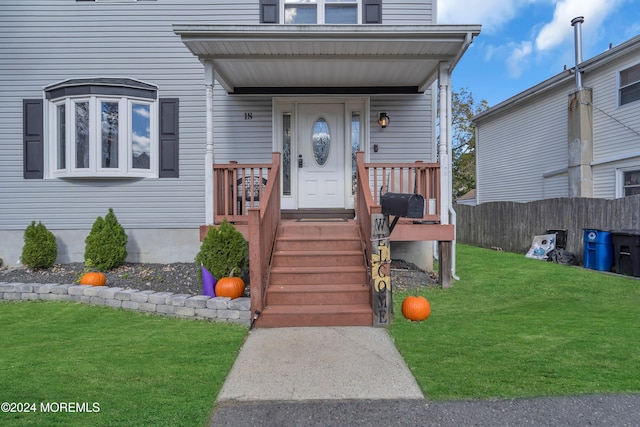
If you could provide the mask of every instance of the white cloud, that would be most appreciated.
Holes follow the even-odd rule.
[[[494,56],[495,52],[496,54],[496,49],[494,46],[488,45],[485,48],[484,61],[487,62],[491,61]]]
[[[523,7],[533,4],[540,3],[548,3],[554,0],[484,0],[481,2],[474,1],[472,5],[469,0],[440,0],[437,5],[438,19],[438,24],[481,24],[483,32],[491,33],[496,31],[516,17]]]
[[[512,47],[511,53],[507,59],[506,62],[507,67],[510,77],[515,78],[520,77],[529,57],[533,50],[532,42],[524,41]]]
[[[583,16],[585,20],[584,29],[590,28],[597,29],[608,15],[616,9],[625,0],[561,0],[556,2],[554,13],[551,21],[542,27],[535,41],[535,46],[537,51],[542,52],[547,51],[563,44],[572,38],[574,29],[569,25],[572,19],[579,16]]]
[[[482,45],[484,61],[503,61],[510,77],[516,78],[520,76],[525,68],[535,61],[541,63],[549,60],[549,53],[562,63],[571,62],[573,55],[573,36],[574,30],[570,23],[573,18],[583,16],[585,20],[583,30],[585,50],[602,35],[603,23],[607,17],[619,9],[622,4],[631,0],[483,0],[470,6],[470,0],[439,0],[438,5],[438,24],[481,24],[483,34],[500,38],[492,43],[487,43]],[[516,19],[529,23],[529,33],[525,35],[520,29],[520,34],[509,31],[502,36],[501,31],[513,24]],[[534,21],[534,19],[544,19],[542,14],[526,15],[532,12],[531,6],[537,7],[538,12],[546,10],[547,22]],[[520,41],[513,41],[513,36],[520,37]],[[557,50],[562,47],[562,51]]]

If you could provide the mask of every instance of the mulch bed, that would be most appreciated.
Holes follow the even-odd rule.
[[[125,263],[124,265],[105,273],[108,286],[127,289],[150,290],[158,292],[172,292],[176,294],[186,294],[197,295],[202,293],[202,286],[195,263],[146,264],[140,263]],[[83,263],[57,264],[49,269],[5,268],[0,268],[0,282],[17,283],[39,283],[72,284],[78,282],[85,269]],[[437,276],[432,273],[425,272],[414,265],[400,260],[394,260],[390,265],[393,290],[399,291],[417,289],[425,287],[437,286]]]

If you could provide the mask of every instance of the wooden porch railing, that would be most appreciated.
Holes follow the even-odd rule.
[[[371,235],[371,214],[382,213],[380,202],[380,196],[386,192],[407,193],[417,193],[424,197],[426,204],[423,218],[401,219],[400,222],[420,222],[437,224],[440,220],[440,165],[436,163],[427,163],[420,161],[413,163],[364,163],[364,152],[357,152],[356,157],[357,176],[356,199],[357,219],[363,238]]]
[[[271,181],[270,177],[274,163],[239,164],[235,161],[227,164],[214,164],[214,223],[219,224],[225,218],[231,223],[247,224],[249,208],[259,206],[259,202],[266,198],[266,188]]]
[[[374,205],[380,205],[380,195],[387,192],[400,193],[416,193],[423,196],[427,205],[422,219],[412,219],[410,221],[439,222],[440,218],[439,206],[440,192],[440,165],[436,163],[427,163],[419,161],[413,163],[364,163],[364,174],[368,178]]]
[[[245,236],[249,243],[249,253],[251,312],[262,311],[264,307],[264,301],[268,270],[276,233],[281,218],[280,199],[280,153],[273,153],[271,164],[239,164],[234,162],[221,165],[214,165],[214,183],[215,187],[214,202],[214,223],[220,223],[225,217],[229,222],[240,226],[242,230],[246,230]],[[248,224],[248,232],[244,227]]]
[[[427,163],[419,161],[414,163],[364,163],[364,152],[358,152],[356,156],[356,166],[358,176],[356,190],[356,205],[357,219],[363,238],[371,235],[371,214],[382,213],[382,208],[380,204],[380,195],[387,192],[400,193],[417,193],[424,197],[426,204],[423,218],[401,218],[398,224],[411,224],[417,222],[438,226],[440,222],[440,163]],[[434,240],[438,240],[443,235],[438,233],[433,236]],[[401,240],[414,240],[410,237],[401,236]],[[436,231],[432,227],[429,232]]]

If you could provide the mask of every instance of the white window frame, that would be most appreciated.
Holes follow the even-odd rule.
[[[631,166],[627,167],[621,167],[615,169],[616,177],[616,183],[615,194],[616,192],[615,198],[621,198],[625,197],[625,191],[624,174],[630,172],[640,172],[640,166]]]
[[[126,96],[90,95],[92,96],[72,96],[49,100],[46,107],[47,111],[46,154],[48,168],[46,177],[53,178],[158,178],[159,145],[158,124],[158,100]],[[118,103],[118,168],[103,168],[101,153],[101,105],[102,101]],[[139,104],[148,105],[150,114],[149,123],[150,152],[149,169],[133,168],[133,104]],[[89,168],[76,168],[75,119],[75,103],[89,102]],[[65,105],[65,168],[58,169],[58,158],[59,154],[58,137],[57,109],[58,105]]]
[[[280,2],[280,21],[286,25],[305,25],[303,24],[288,24],[286,21],[286,10],[287,6],[293,6],[297,5],[302,6],[307,6],[316,5],[316,23],[307,25],[325,25],[325,9],[327,4],[334,5],[339,5],[347,7],[354,4],[356,5],[356,16],[357,22],[352,24],[338,24],[341,25],[360,25],[362,22],[362,0],[356,0],[352,3],[341,2],[333,0],[297,1],[289,1],[284,0]]]
[[[635,67],[640,67],[640,62],[625,67],[625,68],[619,70],[617,75],[618,79],[617,83],[618,106],[621,107],[640,101],[640,98],[624,103],[622,103],[622,91],[626,88],[630,87],[634,85],[640,85],[640,79],[637,80],[629,84],[622,86],[621,75],[623,72]]]

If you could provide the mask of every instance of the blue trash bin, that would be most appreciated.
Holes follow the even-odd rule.
[[[593,229],[584,229],[584,254],[583,263],[585,268],[610,272],[614,261],[614,246],[613,248],[611,232]]]

